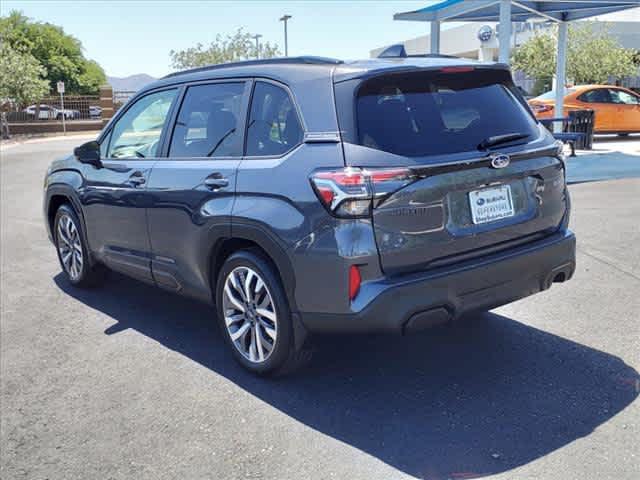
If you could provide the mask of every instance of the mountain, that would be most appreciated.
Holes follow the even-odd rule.
[[[157,79],[147,74],[141,73],[143,74],[136,74],[125,77],[115,77],[107,76],[107,81],[112,87],[114,91],[136,91],[151,82]]]

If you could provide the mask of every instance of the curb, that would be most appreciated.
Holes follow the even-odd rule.
[[[65,135],[59,134],[46,134],[20,135],[11,136],[13,137],[8,140],[0,140],[0,148],[4,150],[4,149],[18,145],[46,142],[47,141],[53,141],[77,138],[97,138],[101,130],[96,130],[94,131],[74,132],[70,132]]]

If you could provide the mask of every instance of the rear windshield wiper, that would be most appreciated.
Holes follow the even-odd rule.
[[[513,132],[515,133],[511,133],[489,137],[481,142],[480,143],[477,148],[480,150],[485,150],[491,147],[504,143],[529,137],[529,134],[525,133]]]

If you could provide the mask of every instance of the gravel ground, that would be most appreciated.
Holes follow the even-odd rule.
[[[137,479],[176,478],[345,479],[388,480],[418,477],[437,480],[487,477],[505,479],[639,479],[640,411],[637,400],[640,387],[640,178],[571,186],[574,208],[572,226],[578,237],[578,266],[575,278],[548,291],[462,323],[410,337],[347,337],[318,339],[314,361],[297,375],[273,381],[257,379],[238,368],[224,347],[210,308],[113,274],[103,288],[85,292],[70,287],[61,276],[54,250],[46,238],[41,216],[42,179],[49,160],[70,150],[77,140],[53,139],[3,147],[0,163],[1,187],[0,477],[4,479]]]

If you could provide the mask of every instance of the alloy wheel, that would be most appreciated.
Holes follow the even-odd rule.
[[[79,231],[71,217],[67,213],[60,216],[57,227],[57,241],[59,253],[64,268],[66,272],[73,281],[78,280],[82,272],[83,264],[83,254]]]
[[[277,317],[273,300],[268,288],[261,276],[251,268],[244,266],[240,266],[231,271],[225,279],[223,295],[223,308],[225,324],[233,345],[248,361],[255,363],[261,363],[267,360],[273,351],[277,340]]]

